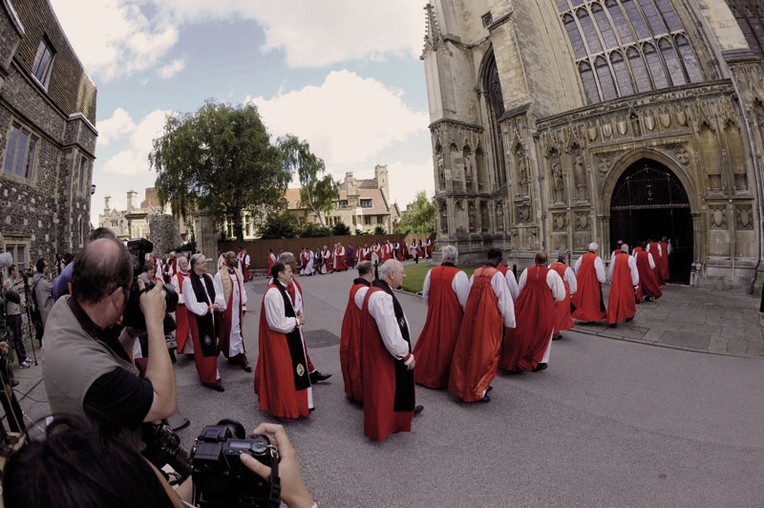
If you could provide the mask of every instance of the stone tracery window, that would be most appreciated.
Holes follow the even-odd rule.
[[[503,187],[506,183],[506,173],[505,150],[499,120],[505,112],[504,107],[502,90],[498,70],[493,52],[491,51],[486,58],[482,73],[483,73],[482,79],[485,92],[485,99],[489,117],[489,135],[491,142],[494,165],[495,179],[498,188]]]
[[[698,59],[687,37],[681,21],[670,0],[556,0],[562,22],[571,44],[588,103],[595,103],[639,93],[692,83],[702,82],[704,78]]]

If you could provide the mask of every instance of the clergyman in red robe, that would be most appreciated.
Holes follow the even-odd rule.
[[[417,367],[415,371],[415,383],[434,389],[447,388],[448,380],[455,345],[462,319],[463,311],[469,292],[469,281],[464,271],[457,268],[458,254],[456,247],[448,245],[441,250],[442,264],[428,271],[424,281],[422,296],[427,306],[426,320],[413,352],[417,360]]]
[[[374,276],[372,263],[368,261],[362,261],[358,266],[358,277],[353,281],[343,319],[340,338],[339,355],[346,396],[353,402],[363,402],[363,386],[361,361],[362,333],[361,326],[363,302],[367,291],[373,281]]]
[[[635,290],[639,283],[639,276],[634,258],[629,255],[629,246],[624,243],[621,251],[615,255],[614,260],[608,270],[608,275],[611,281],[611,287],[608,304],[607,319],[609,327],[615,327],[619,322],[632,320],[636,312],[636,301]]]
[[[405,277],[405,271],[401,262],[390,259],[379,268],[379,277],[368,290],[363,303],[362,330],[363,341],[362,354],[364,427],[364,434],[372,440],[382,441],[395,432],[411,432],[413,415],[421,411],[424,407],[415,405],[415,388],[413,370],[416,364],[414,356],[411,351],[408,323],[402,308],[391,289],[399,287]]]
[[[454,351],[449,378],[448,391],[465,402],[488,402],[492,399],[488,394],[491,382],[496,376],[505,326],[512,329],[515,325],[514,305],[504,276],[495,268],[502,256],[500,249],[490,248],[488,254],[488,261],[474,272],[470,282],[470,289]]]
[[[597,242],[591,242],[587,253],[583,254],[576,262],[574,269],[576,276],[578,289],[571,299],[575,309],[572,314],[573,319],[585,322],[596,322],[606,318],[605,308],[602,295],[601,285],[607,281],[602,260],[597,254],[598,248]]]
[[[303,312],[296,312],[286,288],[293,278],[291,265],[275,262],[272,272],[273,278],[264,295],[261,307],[259,330],[259,352],[254,381],[254,390],[258,397],[261,411],[270,412],[273,417],[282,420],[295,419],[308,417],[313,406],[313,394],[307,368],[304,341],[301,327],[307,322]]]
[[[519,297],[515,303],[516,327],[507,329],[504,335],[504,344],[500,365],[502,369],[512,372],[531,370],[538,371],[547,368],[555,320],[555,302],[561,302],[565,297],[564,283],[557,272],[546,267],[547,255],[543,250],[536,253],[534,266],[526,268],[521,275],[518,285],[520,289]]]
[[[665,280],[663,276],[663,259],[666,254],[663,249],[660,243],[650,239],[647,244],[646,250],[652,254],[656,265],[654,269],[655,277],[659,285],[661,286],[665,285]]]
[[[572,329],[574,325],[571,314],[571,295],[575,294],[577,290],[577,282],[575,274],[570,266],[567,265],[567,252],[561,251],[558,256],[558,260],[550,266],[550,269],[555,270],[562,279],[565,287],[565,298],[560,302],[555,302],[555,322],[553,340],[558,340],[562,338],[561,332],[567,330]]]
[[[646,244],[643,242],[642,246],[634,248],[633,254],[636,264],[639,276],[639,283],[636,294],[637,301],[653,299],[659,299],[662,295],[662,291],[655,277],[654,271],[656,266],[654,259],[651,253],[645,250]]]

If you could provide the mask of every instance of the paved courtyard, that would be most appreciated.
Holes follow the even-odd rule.
[[[315,365],[335,376],[314,388],[317,409],[308,420],[286,424],[300,456],[306,481],[322,507],[607,506],[760,506],[764,495],[764,415],[762,341],[758,302],[749,296],[669,286],[664,299],[638,306],[636,320],[613,330],[600,325],[581,326],[554,344],[549,370],[517,376],[498,375],[490,404],[465,405],[442,392],[417,387],[417,399],[426,409],[415,419],[413,433],[393,435],[383,443],[372,443],[363,436],[362,410],[345,401],[338,357],[339,329],[353,273],[299,279],[305,290],[308,344]],[[181,357],[176,365],[180,411],[192,420],[189,428],[179,432],[187,449],[201,428],[222,418],[236,418],[250,428],[269,417],[259,412],[251,375],[219,361],[226,393],[217,393],[199,385],[193,362]],[[34,420],[49,412],[40,376],[40,366],[18,372],[23,409]],[[265,277],[248,284],[250,303],[245,323],[251,360],[256,360],[256,332]],[[416,338],[422,326],[426,310],[421,298],[403,293],[400,298]]]

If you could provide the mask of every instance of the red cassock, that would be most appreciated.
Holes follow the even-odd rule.
[[[649,258],[650,253],[640,248],[638,251],[635,247],[636,254],[636,264],[639,275],[639,286],[637,292],[637,299],[641,300],[646,296],[656,299],[662,297],[662,291],[659,286],[658,282],[655,277],[653,269],[650,267]]]
[[[430,285],[426,321],[413,352],[416,362],[414,372],[415,382],[430,388],[439,389],[447,387],[453,354],[461,323],[463,312],[457,296],[452,287],[453,280],[460,270],[453,266],[445,266],[441,265],[432,269],[430,273]]]
[[[180,353],[184,350],[189,333],[189,324],[188,311],[185,305],[186,304],[178,303],[176,309],[175,317],[176,323],[176,331],[175,333],[177,345],[177,352]],[[178,281],[178,291],[179,295],[183,295],[183,282],[185,277],[181,272],[176,272],[176,276]]]
[[[636,312],[636,302],[634,288],[632,284],[631,271],[628,262],[630,257],[628,253],[624,252],[620,252],[615,255],[611,287],[609,298],[607,313],[607,320],[609,324],[616,324],[626,319],[630,319],[634,317]]]
[[[347,270],[347,266],[346,262],[345,253],[343,249],[339,248],[334,251],[336,263],[336,270],[338,271],[343,270],[341,271]]]
[[[497,372],[503,333],[503,319],[499,310],[497,297],[491,284],[491,279],[498,272],[494,267],[481,267],[474,271],[472,285],[465,308],[454,351],[449,378],[448,391],[467,403],[481,399]]]
[[[534,369],[542,360],[547,344],[553,333],[555,312],[554,299],[546,280],[549,269],[540,265],[535,265],[527,269],[526,282],[515,303],[516,327],[505,329],[503,349],[500,365],[502,369],[510,371],[519,369],[524,370]]]
[[[556,262],[551,265],[551,269],[555,270],[560,276],[563,281],[565,289],[565,299],[560,302],[555,302],[555,308],[554,333],[556,334],[562,331],[572,329],[574,325],[571,314],[570,307],[571,296],[570,293],[570,287],[565,277],[565,273],[568,267],[566,264],[560,262]]]
[[[662,272],[663,257],[666,256],[666,252],[662,250],[663,255],[659,254],[659,242],[649,242],[649,252],[652,253],[654,259],[655,267],[653,270],[657,281],[659,286],[663,286],[665,282]]]
[[[363,345],[361,354],[363,378],[364,432],[367,437],[373,440],[382,441],[391,434],[397,432],[410,432],[412,427],[413,411],[394,411],[396,385],[396,360],[389,352],[383,342],[375,321],[368,310],[370,296],[383,289],[372,286],[368,290],[363,303],[361,331],[362,329]]]
[[[292,284],[289,284],[286,289],[292,301],[292,302],[296,302],[296,289],[300,294],[303,301],[302,309],[304,312],[304,294],[302,290],[300,285],[294,277],[292,277]],[[306,361],[309,373],[316,370],[309,355],[308,350],[307,341],[305,341],[304,347],[305,351]]]
[[[272,268],[276,261],[273,257],[272,253],[269,253],[267,261],[268,265],[267,277],[272,275]]]
[[[583,255],[581,264],[576,275],[577,279],[577,290],[571,298],[575,309],[572,314],[572,318],[586,322],[591,322],[605,319],[606,314],[603,308],[601,286],[596,273],[594,262],[597,256],[593,252],[588,252]]]
[[[294,419],[310,416],[308,405],[308,389],[296,390],[293,369],[293,363],[286,335],[272,330],[268,326],[263,298],[260,312],[259,335],[259,355],[256,367],[254,382],[254,391],[258,395],[260,410],[270,412],[273,417],[287,419]],[[278,290],[274,284],[270,284],[267,290]]]
[[[199,317],[191,312],[187,312],[189,327],[194,349],[194,360],[201,383],[214,384],[218,382],[217,369],[217,353],[213,356],[203,356],[201,340],[199,330],[199,324],[197,320],[202,319],[211,319],[209,315]]]
[[[669,259],[668,242],[663,242],[663,240],[660,244],[663,254],[661,261],[661,275],[664,281],[668,281],[670,277],[669,276]]]
[[[351,289],[342,324],[339,353],[345,391],[346,395],[357,402],[363,402],[363,389],[361,359],[361,328],[362,312],[355,303],[354,298],[359,290],[367,285],[360,283],[355,283]]]

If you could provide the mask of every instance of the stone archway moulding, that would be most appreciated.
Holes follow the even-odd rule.
[[[612,195],[619,180],[626,170],[636,162],[642,159],[651,159],[665,166],[679,179],[687,195],[692,215],[701,211],[700,196],[692,179],[684,167],[677,161],[663,152],[648,148],[638,148],[624,155],[614,163],[605,180],[601,194],[603,198],[599,203],[600,215],[609,217]]]

